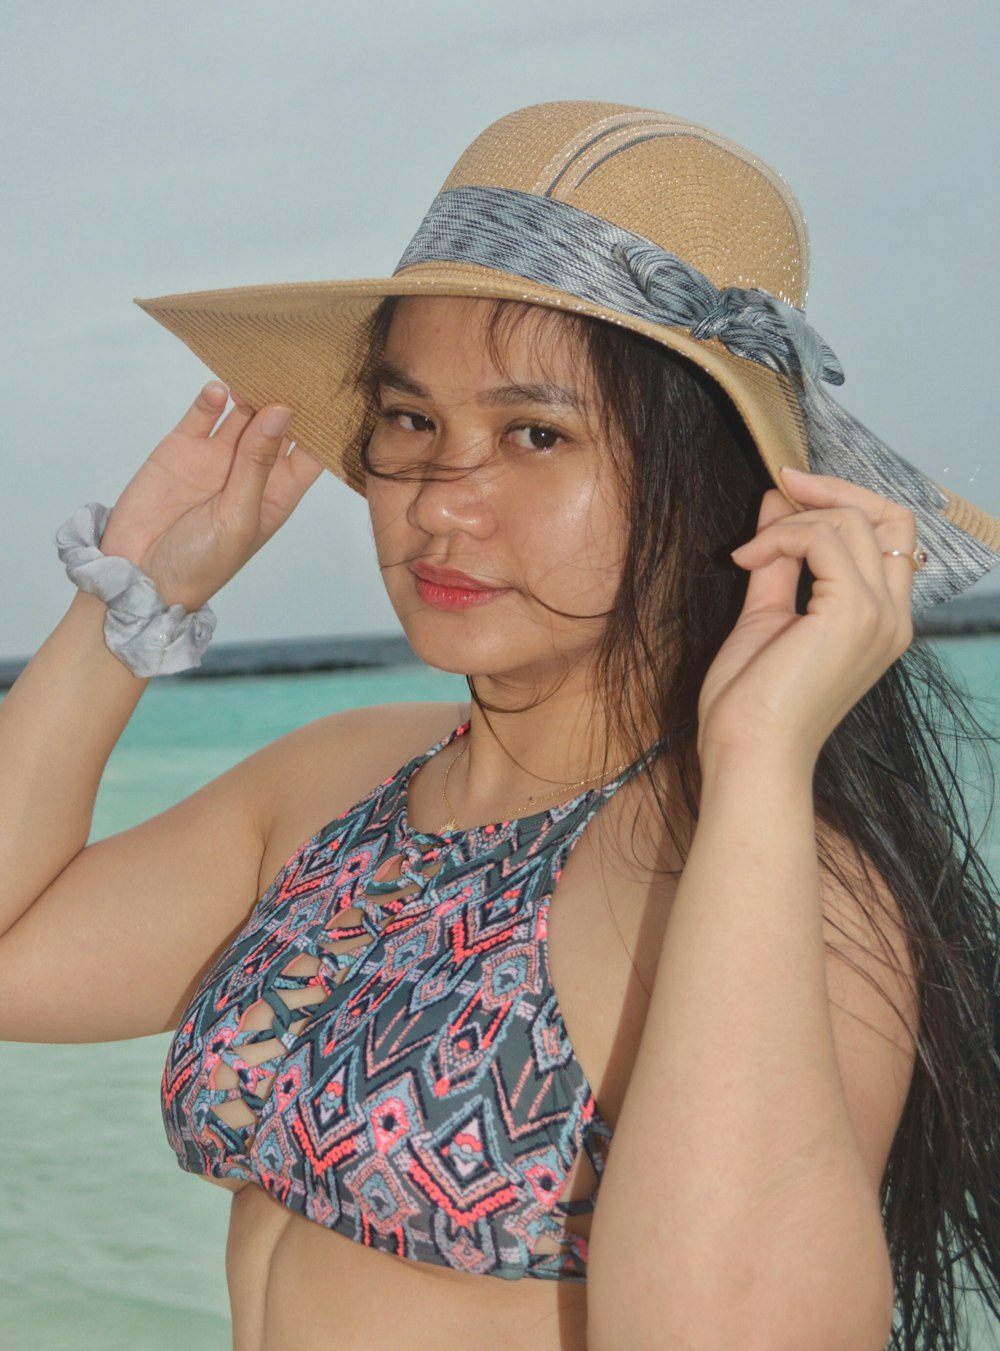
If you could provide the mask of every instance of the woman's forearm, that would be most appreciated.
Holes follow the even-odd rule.
[[[103,639],[104,604],[83,592],[75,598],[67,614],[0,704],[0,878],[0,934],[8,929],[86,844],[98,785],[108,758],[146,685],[110,654]]]
[[[801,1351],[878,1346],[864,1331],[884,1319],[887,1260],[878,1211],[855,1139],[838,1068],[827,995],[824,940],[809,767],[736,755],[704,766],[699,822],[667,927],[641,1046],[618,1125],[593,1228],[592,1346],[714,1348],[729,1344]]]

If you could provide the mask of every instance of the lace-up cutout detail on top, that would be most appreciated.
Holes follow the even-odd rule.
[[[595,812],[634,771],[540,815],[442,836],[413,832],[406,819],[407,783],[421,764],[466,729],[416,759],[302,847],[283,869],[202,983],[171,1045],[162,1088],[166,1130],[183,1168],[223,1181],[255,1183],[293,1210],[373,1248],[467,1272],[507,1277],[585,1279],[586,1235],[610,1135],[566,1033],[548,968],[547,907],[570,850]]]

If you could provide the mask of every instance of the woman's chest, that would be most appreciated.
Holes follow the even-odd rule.
[[[601,1119],[587,1070],[566,1024],[550,961],[548,925],[554,883],[567,854],[558,841],[526,837],[451,854],[426,841],[325,839],[293,860],[203,986],[173,1045],[163,1088],[168,1131],[185,1167],[256,1183],[302,1214],[368,1245],[464,1269],[507,1273],[569,1261],[577,1272],[585,1259],[578,1237],[563,1230],[562,1199],[579,1199],[571,1169],[584,1147],[598,1176],[609,1130]],[[593,1063],[604,1078],[613,1046],[604,1034],[610,1025],[627,1037],[619,991],[631,999],[621,944],[585,1008],[599,1017],[578,1018]],[[565,943],[566,988],[575,1007],[605,934],[591,923],[591,944]],[[585,909],[594,901],[568,873],[558,890]]]

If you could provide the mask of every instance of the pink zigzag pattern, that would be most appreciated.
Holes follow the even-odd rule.
[[[183,1169],[256,1183],[292,1210],[372,1248],[458,1270],[507,1278],[585,1279],[586,1242],[566,1229],[565,1219],[595,1204],[559,1200],[578,1156],[585,1149],[599,1179],[610,1133],[570,1044],[551,982],[547,950],[547,913],[553,890],[571,849],[596,811],[635,770],[556,809],[528,818],[439,837],[413,832],[406,818],[407,784],[420,765],[467,729],[463,728],[406,766],[297,850],[203,980],[171,1043],[163,1078],[162,1104],[167,1133]],[[250,1109],[252,1125],[232,1126],[215,1110],[235,1101]],[[264,1002],[274,1016],[265,1030],[245,1028],[244,1019]],[[345,953],[324,946],[333,938],[368,937],[368,944]],[[305,954],[315,959],[313,975],[290,974],[289,967]],[[543,1235],[562,1245],[558,1253],[533,1251]],[[353,907],[364,917],[338,928],[335,919]],[[307,992],[288,1005],[287,991]]]

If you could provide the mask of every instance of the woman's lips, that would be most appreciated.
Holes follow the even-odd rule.
[[[423,602],[434,608],[445,610],[459,610],[476,607],[489,603],[507,592],[509,588],[492,586],[468,575],[454,570],[418,563],[410,567],[416,582],[417,594]]]

